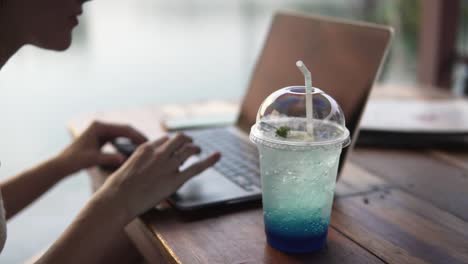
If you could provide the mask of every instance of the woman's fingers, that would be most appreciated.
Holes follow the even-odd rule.
[[[163,156],[167,158],[171,156],[185,144],[187,143],[191,143],[192,139],[184,134],[178,133],[172,138],[166,142],[161,146],[162,150]]]
[[[205,159],[193,164],[183,171],[182,170],[179,174],[184,181],[185,181],[194,176],[202,172],[208,168],[214,165],[219,160],[221,156],[220,153],[214,153]]]
[[[149,160],[152,162],[156,159],[154,159],[155,152],[158,148],[169,140],[168,136],[163,136],[163,137],[151,142],[147,142],[143,144],[140,145],[137,150],[138,154],[136,155],[136,159],[145,162]]]
[[[201,150],[200,147],[191,143],[187,143],[180,148],[180,150],[176,151],[172,157],[171,158],[172,161],[177,168],[183,164],[187,159],[193,155],[198,154],[202,151]]]
[[[153,148],[155,149],[159,147],[169,140],[169,137],[168,136],[164,136],[150,143]]]
[[[133,143],[139,145],[147,141],[147,138],[139,131],[128,125],[116,124],[112,124],[100,122],[95,122],[90,126],[96,130],[97,135],[101,140],[106,142],[114,139],[118,137],[126,137],[132,140]]]
[[[122,155],[118,153],[116,154],[110,154],[104,153],[100,155],[99,155],[97,159],[97,164],[103,166],[120,166],[125,161],[125,157]]]

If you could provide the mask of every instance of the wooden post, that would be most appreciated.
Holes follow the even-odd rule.
[[[456,43],[458,22],[460,2],[459,0],[420,0],[422,9],[421,16],[421,27],[419,39],[419,53],[418,78],[420,83],[424,84],[446,88],[450,88],[451,82],[453,64],[456,57]]]

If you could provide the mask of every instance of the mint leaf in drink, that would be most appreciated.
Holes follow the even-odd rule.
[[[276,135],[280,137],[287,138],[288,135],[291,129],[289,127],[285,126],[283,126],[279,127],[276,131]]]

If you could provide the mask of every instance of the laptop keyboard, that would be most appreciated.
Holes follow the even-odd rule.
[[[255,145],[245,141],[234,134],[229,132],[226,128],[212,128],[214,129],[209,129],[185,131],[185,133],[193,138],[195,144],[199,145],[202,149],[201,157],[205,156],[217,151],[222,154],[222,158],[214,167],[214,169],[245,190],[250,191],[254,190],[254,186],[260,187],[260,176],[259,168],[258,151]]]

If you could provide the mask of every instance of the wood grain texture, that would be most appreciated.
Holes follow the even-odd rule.
[[[465,220],[468,220],[468,172],[462,168],[454,166],[431,155],[426,151],[385,150],[375,149],[360,149],[353,152],[351,159],[362,167],[384,179],[389,183],[397,186],[413,194],[433,203],[437,207],[445,210]]]
[[[364,197],[358,196],[339,199],[335,203],[331,225],[356,242],[369,250],[386,262],[393,263],[468,263],[468,223],[448,213],[433,206],[432,204],[411,195],[402,190],[395,189],[388,192],[376,192],[369,194]]]
[[[156,238],[163,241],[163,249],[166,253],[171,263],[312,263],[380,263],[381,261],[346,237],[338,230],[330,228],[327,249],[316,254],[296,255],[288,255],[280,252],[268,246],[265,241],[263,226],[262,212],[260,208],[252,208],[246,210],[222,212],[205,218],[201,215],[194,216],[197,220],[192,221],[193,216],[187,218],[170,209],[149,212],[142,218]],[[372,175],[366,171],[350,163],[345,167],[342,180],[337,185],[344,197],[352,196],[382,190],[388,191],[388,183]]]
[[[143,219],[154,233],[162,237],[167,245],[176,256],[176,262],[185,263],[306,263],[382,263],[379,259],[360,247],[333,228],[329,229],[329,235],[326,249],[314,254],[308,254],[290,255],[282,253],[268,246],[266,242],[263,227],[263,218],[261,209],[251,209],[192,221],[186,220],[171,209],[163,211],[156,211],[146,214]]]
[[[461,150],[455,151],[450,151],[452,152],[441,150],[432,150],[434,151],[430,151],[431,155],[450,164],[463,170],[468,171],[468,150],[462,151]]]
[[[368,193],[377,191],[390,189],[394,187],[384,180],[376,176],[361,168],[352,162],[348,162],[343,168],[342,175],[340,179],[336,185],[335,195],[335,199],[349,196],[364,195]]]

